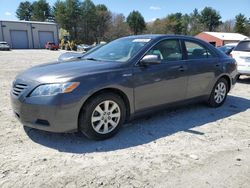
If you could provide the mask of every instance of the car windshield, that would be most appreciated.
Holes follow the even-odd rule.
[[[235,48],[234,51],[243,51],[250,52],[250,41],[244,41],[240,42]]]
[[[0,44],[2,44],[6,45],[8,43],[6,42],[0,42]]]
[[[98,60],[103,61],[128,62],[127,61],[131,58],[137,54],[142,48],[146,44],[151,40],[147,38],[122,38],[124,39],[119,39],[109,43],[102,47],[85,56],[84,55],[84,59]]]

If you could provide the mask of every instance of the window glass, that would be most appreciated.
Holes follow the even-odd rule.
[[[244,41],[240,42],[235,48],[234,51],[243,51],[250,52],[250,41]]]
[[[186,46],[188,59],[205,59],[214,57],[214,56],[208,49],[204,47],[199,44],[195,43],[196,42],[185,41],[185,46]]]
[[[97,50],[91,52],[83,57],[87,59],[90,58],[102,61],[107,61],[122,62],[126,62],[131,58],[135,56],[151,39],[145,38],[122,38],[111,42],[102,47],[97,49]]]
[[[166,40],[157,44],[146,54],[149,55],[156,55],[163,61],[161,62],[169,61],[173,61],[182,60],[182,53],[179,42],[178,40]]]

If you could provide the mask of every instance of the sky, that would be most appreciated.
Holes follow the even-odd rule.
[[[213,8],[220,12],[223,21],[230,19],[234,19],[236,14],[243,13],[246,17],[250,18],[250,0],[189,0],[92,0],[96,4],[104,4],[108,7],[111,12],[122,13],[126,16],[133,10],[137,10],[141,12],[147,22],[155,20],[157,18],[162,18],[166,16],[171,13],[181,12],[182,13],[190,13],[196,8],[201,11],[204,7],[208,6]],[[20,2],[23,2],[19,0],[0,0],[0,20],[17,20],[16,15],[15,17],[15,12]],[[50,4],[50,6],[54,4],[56,0],[47,0]],[[30,1],[33,2],[33,0]]]

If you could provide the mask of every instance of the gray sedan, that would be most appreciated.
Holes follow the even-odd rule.
[[[14,112],[23,125],[37,129],[54,132],[70,132],[80,130],[88,137],[94,139],[106,139],[116,134],[124,122],[132,119],[137,116],[177,104],[198,101],[206,101],[211,107],[219,107],[225,102],[228,93],[235,83],[237,74],[235,60],[229,57],[209,44],[193,37],[170,35],[142,35],[140,36],[132,36],[118,39],[87,55],[82,59],[59,63],[57,62],[33,67],[18,75],[13,82],[11,93],[12,108]]]

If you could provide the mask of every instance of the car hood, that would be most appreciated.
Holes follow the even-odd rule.
[[[66,52],[68,53],[64,53],[59,56],[58,61],[65,61],[76,60],[82,57],[83,57],[84,54],[83,53],[71,52]]]
[[[42,83],[52,83],[65,82],[77,79],[79,77],[80,77],[97,73],[106,72],[110,72],[110,71],[115,69],[115,68],[119,69],[120,66],[121,68],[121,64],[116,62],[90,61],[92,60],[79,60],[81,61],[63,62],[58,62],[40,65],[39,66],[35,66],[27,70],[20,74],[16,77],[16,80],[21,80],[29,82],[32,81]]]

